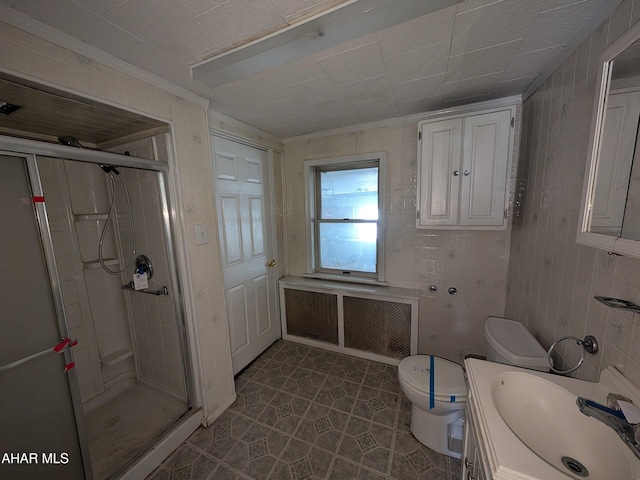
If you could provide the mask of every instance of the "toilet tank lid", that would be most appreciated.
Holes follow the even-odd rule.
[[[516,321],[498,317],[490,317],[485,321],[484,328],[484,333],[488,344],[513,365],[528,367],[539,367],[548,368],[548,364],[547,353],[533,336],[522,323]]]

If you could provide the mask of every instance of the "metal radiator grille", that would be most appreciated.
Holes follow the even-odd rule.
[[[330,294],[289,289],[284,288],[285,298],[287,334],[338,344],[338,317],[337,296]]]
[[[393,358],[402,359],[410,354],[411,336],[411,304],[344,296],[343,300],[344,318],[344,335],[345,347],[362,350]]]

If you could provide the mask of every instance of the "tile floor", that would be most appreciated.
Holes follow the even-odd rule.
[[[207,429],[201,427],[150,476],[147,480],[234,480],[238,479],[275,480],[327,479],[346,480],[356,479],[387,480],[460,480],[460,461],[437,453],[425,447],[412,437],[409,429],[410,403],[401,393],[395,367],[285,341],[279,340],[236,378],[237,401]]]

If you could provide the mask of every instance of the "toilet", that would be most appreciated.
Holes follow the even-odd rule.
[[[434,451],[457,458],[461,458],[464,411],[467,399],[467,390],[462,367],[456,363],[431,355],[413,355],[403,359],[398,366],[399,382],[403,392],[412,403],[410,429],[415,438]]]
[[[403,392],[412,403],[410,428],[412,433],[421,443],[435,451],[456,458],[461,458],[464,416],[467,399],[467,390],[462,367],[456,363],[431,355],[413,355],[403,359],[398,366],[399,382]],[[546,352],[526,328],[519,322],[499,317],[488,317],[484,325],[484,333],[487,343],[487,360],[546,372],[550,371]]]
[[[484,335],[487,342],[487,361],[502,363],[545,372],[550,370],[547,353],[522,323],[499,317],[487,317],[484,326]]]

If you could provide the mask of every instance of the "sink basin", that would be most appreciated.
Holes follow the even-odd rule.
[[[492,399],[499,414],[515,435],[532,451],[549,464],[569,477],[577,479],[635,479],[635,469],[632,463],[635,458],[633,454],[613,430],[600,422],[581,413],[576,404],[576,395],[542,378],[527,373],[511,371],[502,373],[496,376],[491,389]]]

